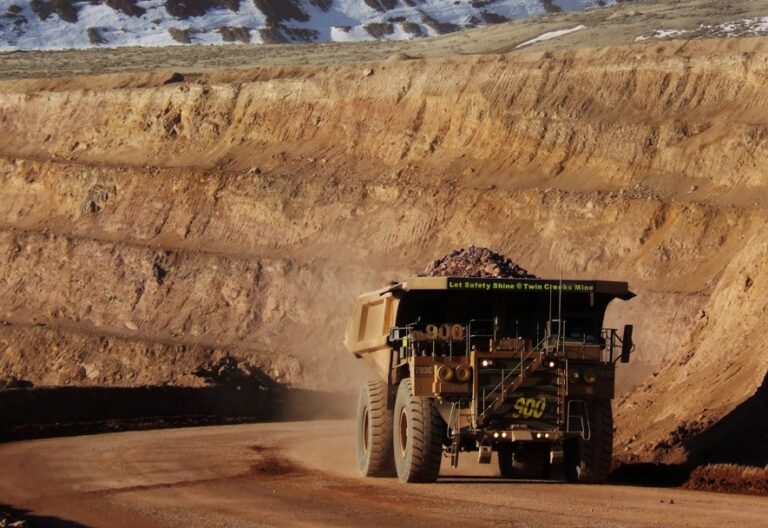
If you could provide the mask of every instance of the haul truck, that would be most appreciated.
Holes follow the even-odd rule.
[[[503,477],[545,478],[548,474],[564,476],[569,482],[605,482],[611,466],[613,431],[611,401],[614,395],[615,363],[629,361],[632,346],[632,325],[625,326],[622,333],[601,327],[607,306],[614,299],[628,300],[635,296],[625,282],[445,277],[417,277],[359,297],[345,335],[345,344],[354,355],[367,361],[378,376],[361,390],[357,414],[357,464],[363,476],[397,476],[403,482],[432,482],[437,479],[443,456],[457,467],[461,452],[476,452],[480,463],[490,463],[494,451]]]

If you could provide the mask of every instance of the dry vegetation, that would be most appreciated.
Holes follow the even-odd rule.
[[[698,467],[694,470],[684,488],[707,491],[715,491],[733,493],[742,493],[758,495],[768,495],[768,466],[763,468],[742,466],[729,464],[715,464]]]

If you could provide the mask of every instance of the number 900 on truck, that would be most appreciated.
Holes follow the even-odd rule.
[[[366,477],[396,476],[403,482],[435,482],[444,456],[456,468],[461,452],[477,452],[479,463],[490,463],[495,452],[501,476],[539,479],[558,475],[572,482],[600,483],[607,479],[611,466],[613,431],[611,400],[614,395],[616,362],[628,362],[633,348],[631,324],[622,330],[603,328],[604,313],[613,299],[629,300],[634,296],[626,282],[449,277],[416,277],[358,297],[345,337],[345,346],[357,357],[366,360],[377,376],[361,389],[356,418],[356,446],[358,471]]]

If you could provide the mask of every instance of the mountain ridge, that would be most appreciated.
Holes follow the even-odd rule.
[[[342,42],[368,40],[404,40],[438,35],[552,12],[584,10],[615,4],[615,0],[246,0],[0,0],[0,51],[88,48],[94,47],[153,46],[193,44],[321,42]]]

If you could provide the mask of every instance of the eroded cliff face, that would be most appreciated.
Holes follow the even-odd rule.
[[[768,302],[765,293],[768,282],[768,244],[763,231],[751,239],[726,267],[706,304],[694,319],[685,338],[676,351],[665,357],[659,370],[640,387],[618,401],[619,434],[617,440],[622,452],[631,456],[671,463],[684,462],[687,451],[694,451],[699,459],[734,460],[763,464],[766,456],[764,439],[766,429],[758,413],[740,412],[728,419],[723,435],[707,432],[725,422],[724,418],[747,400],[765,398],[768,379],[768,356],[761,347],[768,317]],[[751,460],[749,450],[760,452],[759,458]]]
[[[451,249],[476,243],[506,254],[537,275],[628,280],[639,297],[611,308],[609,323],[635,322],[638,347],[634,365],[619,372],[625,389],[652,378],[618,407],[620,442],[638,453],[697,412],[713,422],[757,389],[768,367],[754,337],[765,317],[763,269],[768,211],[768,91],[768,46],[761,39],[672,43],[543,54],[486,56],[324,67],[278,67],[187,75],[186,82],[162,84],[170,75],[141,74],[3,83],[0,98],[0,180],[3,191],[0,214],[0,366],[4,372],[42,384],[77,383],[106,384],[199,383],[190,373],[202,360],[230,353],[253,362],[283,381],[310,387],[353,387],[367,372],[340,345],[346,320],[356,295],[414,272]],[[686,390],[704,376],[710,386]]]
[[[41,90],[48,84],[57,91],[30,90],[36,82],[6,82],[1,110],[6,134],[2,147],[6,155],[73,159],[85,163],[195,167],[237,170],[265,164],[276,171],[290,162],[331,160],[335,173],[342,161],[361,169],[374,162],[379,173],[414,165],[433,176],[471,183],[486,178],[501,186],[555,186],[572,190],[616,190],[641,180],[660,192],[688,192],[693,184],[702,187],[692,198],[709,198],[714,188],[720,193],[764,188],[761,166],[766,162],[766,125],[759,120],[767,97],[761,88],[767,65],[760,39],[699,44],[672,44],[545,54],[484,56],[426,61],[404,61],[375,65],[373,75],[364,75],[364,66],[269,68],[240,73],[214,72],[199,76],[187,87],[172,84],[161,86],[157,74],[36,83]]]

